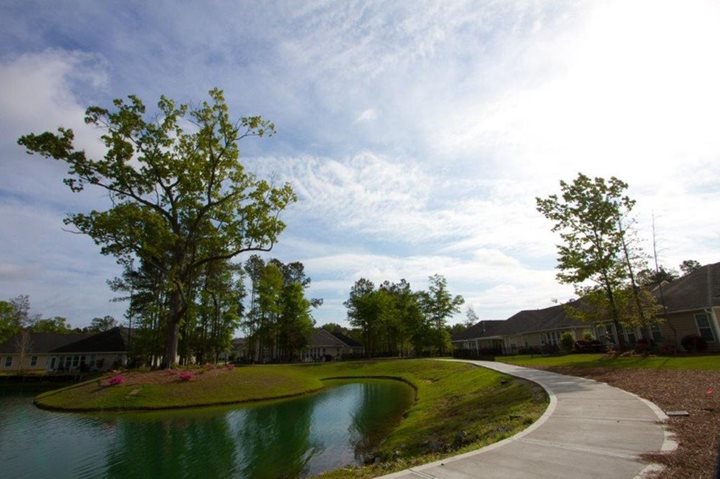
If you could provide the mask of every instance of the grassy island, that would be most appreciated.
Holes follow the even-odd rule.
[[[321,477],[371,477],[486,445],[513,435],[534,422],[546,409],[547,397],[539,386],[489,370],[463,363],[429,360],[379,360],[301,365],[273,365],[193,369],[181,379],[179,371],[124,372],[122,382],[110,386],[108,377],[41,394],[35,401],[39,407],[66,411],[135,410],[203,406],[277,399],[310,393],[325,388],[323,380],[339,378],[389,378],[404,381],[416,390],[416,400],[400,423],[380,445],[376,455],[383,460],[378,464],[326,473]]]

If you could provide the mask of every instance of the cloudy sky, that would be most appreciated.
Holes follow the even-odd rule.
[[[503,319],[521,309],[545,307],[572,297],[572,288],[555,282],[555,238],[548,222],[535,209],[535,197],[558,192],[560,179],[571,180],[581,171],[592,176],[616,176],[629,183],[639,231],[648,250],[653,213],[661,262],[673,268],[689,257],[704,263],[720,261],[720,54],[720,6],[717,2],[607,1],[293,1],[279,2],[167,1],[20,1],[0,3],[0,300],[29,293],[34,314],[66,316],[74,326],[87,325],[94,316],[123,315],[124,304],[114,303],[106,282],[120,270],[89,238],[62,231],[64,215],[103,204],[101,191],[71,194],[61,182],[66,169],[58,162],[26,155],[16,142],[20,135],[64,126],[74,128],[79,143],[92,154],[102,155],[96,131],[82,124],[84,108],[94,104],[108,106],[113,98],[136,94],[152,106],[162,94],[184,102],[200,102],[212,87],[222,88],[235,116],[259,114],[276,123],[278,134],[270,139],[242,141],[245,164],[262,176],[292,183],[301,200],[283,215],[288,226],[273,254],[284,261],[302,261],[313,280],[310,295],[326,299],[315,315],[318,323],[347,321],[343,304],[354,281],[363,276],[377,282],[406,278],[415,289],[426,288],[429,274],[443,274],[453,294],[462,294],[482,319]]]

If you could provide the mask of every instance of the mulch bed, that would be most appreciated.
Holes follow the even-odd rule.
[[[686,417],[671,417],[669,423],[671,431],[675,433],[679,447],[675,452],[667,454],[652,454],[644,458],[667,467],[655,477],[662,479],[693,478],[715,478],[720,444],[720,372],[710,371],[635,369],[587,368],[566,367],[544,368],[559,373],[584,377],[607,383],[638,395],[653,402],[665,411],[685,410],[690,414]]]

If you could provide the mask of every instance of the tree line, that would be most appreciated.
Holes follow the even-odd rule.
[[[460,310],[460,306],[465,302],[461,295],[452,296],[449,291],[445,277],[437,274],[429,277],[429,285],[427,290],[414,291],[404,278],[396,283],[385,281],[376,287],[372,281],[362,278],[356,281],[351,289],[349,297],[345,302],[349,322],[355,329],[368,357],[384,356],[442,354],[451,348],[451,339],[447,324],[447,319]]]

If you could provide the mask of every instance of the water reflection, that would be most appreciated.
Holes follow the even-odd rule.
[[[248,407],[229,407],[142,413],[91,415],[52,413],[34,408],[31,403],[32,394],[13,392],[0,396],[0,460],[3,477],[61,478],[66,477],[99,477],[122,478],[145,477],[282,478],[307,477],[349,464],[362,462],[365,456],[394,426],[413,399],[413,389],[399,382],[387,381],[337,382],[324,392],[312,396]]]

